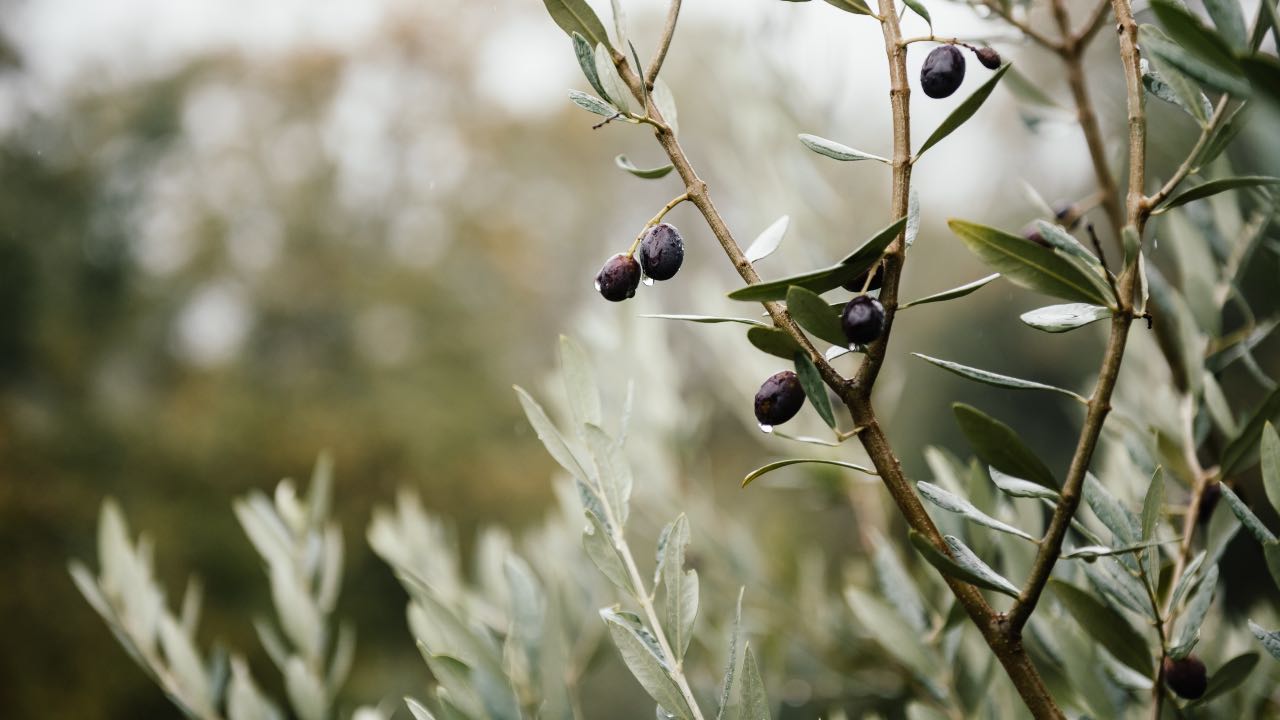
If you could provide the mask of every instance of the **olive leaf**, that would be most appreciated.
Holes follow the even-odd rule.
[[[1056,503],[1060,500],[1060,493],[1039,484],[1008,475],[992,467],[988,468],[989,475],[996,487],[1006,494],[1015,497],[1043,499]]]
[[[543,0],[547,10],[558,26],[571,36],[576,32],[590,42],[592,47],[601,44],[608,45],[608,37],[602,22],[585,0]]]
[[[606,623],[615,644],[628,668],[648,694],[660,705],[681,716],[688,716],[690,711],[684,698],[671,676],[655,638],[633,615],[608,608],[600,610],[600,615]]]
[[[580,107],[592,113],[606,117],[613,117],[618,115],[619,111],[608,103],[587,93],[575,90],[570,90],[568,94],[570,100]]]
[[[1050,587],[1065,609],[1090,636],[1109,651],[1119,661],[1145,675],[1150,675],[1152,670],[1152,659],[1145,640],[1122,615],[1095,599],[1090,593],[1055,578],[1050,580]]]
[[[1181,41],[1175,42],[1154,26],[1144,24],[1139,27],[1139,41],[1144,51],[1151,57],[1176,68],[1197,81],[1234,95],[1247,96],[1250,92],[1250,85],[1240,77],[1240,70],[1234,60],[1230,60],[1231,67],[1223,68],[1215,60],[1206,60],[1203,55],[1190,52]]]
[[[736,671],[738,641],[741,628],[742,601],[745,593],[745,586],[740,587],[732,629],[729,640],[726,667],[722,683],[722,691],[717,708],[716,720],[725,720],[726,713],[732,694]]]
[[[744,648],[744,658],[742,676],[739,720],[770,720],[771,716],[766,692],[756,659],[752,651],[751,644],[747,643]]]
[[[998,531],[1016,536],[1033,542],[1037,541],[1034,537],[1022,530],[999,520],[981,511],[969,501],[938,486],[924,481],[918,481],[917,486],[922,496],[934,505],[944,510],[961,515],[975,523]]]
[[[802,352],[801,346],[785,331],[775,327],[761,326],[763,327],[753,327],[748,330],[747,336],[750,343],[762,352],[788,360],[792,359],[796,353]]]
[[[923,635],[908,624],[897,610],[878,598],[851,584],[844,589],[845,600],[858,622],[878,645],[895,660],[920,678],[936,677],[941,665],[936,652],[924,642]]]
[[[831,465],[864,473],[870,475],[876,475],[876,470],[853,463],[817,458],[803,458],[799,459],[791,459],[773,462],[754,470],[745,477],[741,483],[744,488],[756,479],[772,471],[795,464],[808,463]]]
[[[1159,214],[1172,208],[1225,191],[1245,187],[1253,187],[1280,184],[1280,177],[1262,176],[1240,176],[1209,181],[1184,191],[1173,197],[1152,213]]]
[[[1231,511],[1245,528],[1249,531],[1260,544],[1266,545],[1278,542],[1277,538],[1248,507],[1241,498],[1225,484],[1220,484],[1222,496]]]
[[[942,140],[957,129],[973,116],[990,95],[999,81],[1012,65],[1007,62],[958,106],[942,123],[925,142],[915,154],[917,159],[921,156],[930,148]]]
[[[890,162],[885,158],[860,151],[839,143],[811,134],[801,133],[798,137],[803,144],[814,152],[836,160],[843,161],[875,160],[886,164]]]
[[[975,586],[991,590],[1017,598],[1019,594],[1018,588],[983,562],[959,540],[951,536],[944,536],[944,541],[947,545],[951,555],[944,554],[923,536],[914,530],[909,530],[909,538],[912,544],[931,565],[944,574]]]
[[[1239,433],[1229,442],[1222,454],[1221,463],[1221,476],[1228,477],[1251,466],[1255,458],[1263,428],[1267,422],[1280,416],[1280,388],[1271,392],[1259,405],[1243,425]]]
[[[1209,679],[1204,693],[1201,697],[1190,703],[1188,707],[1199,707],[1233,690],[1243,684],[1260,660],[1260,655],[1255,652],[1248,652],[1235,657],[1216,669]]]
[[[674,164],[669,164],[649,169],[642,169],[633,164],[623,153],[615,157],[615,164],[620,168],[638,177],[646,179],[655,179],[664,177],[674,169]]]
[[[840,310],[832,307],[817,294],[798,286],[791,286],[788,290],[786,297],[788,311],[801,327],[816,337],[835,345],[848,345],[841,325]]]
[[[955,288],[898,305],[899,310],[918,305],[940,302],[960,298],[968,295],[983,287],[1001,276],[999,272]]]
[[[1115,300],[1102,292],[1097,284],[1081,269],[1053,251],[1021,238],[989,227],[953,219],[948,222],[949,227],[965,244],[974,253],[990,266],[1018,285],[1063,299],[1098,305],[1112,305]]]
[[[1078,394],[1069,390],[1041,383],[1021,379],[971,367],[913,352],[913,355],[962,377],[993,386],[1015,389],[1043,390],[1062,394],[1082,402],[1088,403],[1086,399]]]
[[[1280,514],[1280,434],[1270,422],[1265,422],[1260,447],[1260,457],[1263,482],[1265,493],[1274,508]]]
[[[607,98],[619,111],[626,113],[630,111],[630,90],[620,76],[607,44],[603,43],[596,45],[594,53],[596,71]]]
[[[1246,27],[1240,4],[1237,0],[1205,0],[1204,4],[1205,8],[1221,35],[1234,50],[1242,50],[1247,47],[1248,39]]]
[[[838,264],[825,268],[768,282],[752,284],[729,293],[728,297],[734,300],[758,302],[785,300],[790,287],[798,286],[819,294],[836,288],[855,279],[878,262],[887,247],[901,232],[908,218],[903,217],[881,230]]]
[[[665,629],[669,645],[678,660],[684,656],[692,636],[692,629],[698,612],[699,600],[699,579],[695,569],[685,569],[686,551],[690,541],[689,523],[685,515],[681,514],[674,522],[666,536],[666,542],[663,547],[662,566],[663,584],[665,588]]]
[[[576,57],[585,76],[592,88],[601,96],[606,96],[607,93],[601,83],[595,65],[594,50],[592,45],[580,32],[571,32]]]
[[[744,253],[748,261],[754,263],[767,257],[777,250],[789,227],[790,219],[789,215],[783,215],[761,232]]]
[[[905,4],[918,15],[925,20],[929,27],[931,34],[933,29],[931,17],[927,9],[920,0],[904,0]]]
[[[1190,653],[1196,642],[1202,625],[1212,601],[1219,575],[1218,566],[1212,565],[1207,571],[1188,601],[1186,608],[1179,618],[1173,642],[1179,651],[1176,655],[1183,656]],[[1171,651],[1171,656],[1176,654]]]
[[[1252,621],[1248,623],[1250,630],[1272,657],[1280,662],[1280,631],[1269,631]]]
[[[830,428],[835,429],[837,425],[826,387],[816,367],[807,355],[803,353],[796,353],[795,358],[795,371],[805,395],[822,419]]]
[[[1054,488],[1058,485],[1052,473],[1012,428],[971,406],[961,403],[954,403],[953,408],[957,423],[978,457],[985,463],[1013,476],[1030,480],[1048,488]]]
[[[1213,111],[1211,103],[1197,85],[1180,71],[1157,56],[1142,59],[1144,87],[1155,96],[1184,110],[1203,127],[1207,126]]]
[[[1169,0],[1151,0],[1150,7],[1171,39],[1199,60],[1210,65],[1220,72],[1228,74],[1238,74],[1239,70],[1235,60],[1235,55],[1230,46],[1223,38],[1208,27],[1179,3]]]
[[[736,323],[757,327],[768,328],[772,327],[758,320],[743,318],[682,314],[643,314],[638,317],[660,319],[675,320],[705,324]]]

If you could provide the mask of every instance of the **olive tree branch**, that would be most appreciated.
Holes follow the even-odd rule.
[[[981,5],[1043,47],[1056,53],[1062,53],[1063,43],[1040,32],[1026,22],[1017,19],[995,0],[982,0]]]
[[[1132,305],[1139,257],[1136,253],[1121,272],[1117,282],[1119,311],[1114,314],[1102,366],[1091,397],[1084,425],[1057,505],[1025,586],[1009,614],[1010,633],[1020,633],[1030,617],[1061,553],[1062,542],[1081,500],[1083,483],[1107,415],[1111,409],[1110,400],[1117,380],[1132,320]],[[1111,0],[1120,28],[1120,51],[1125,73],[1127,103],[1129,172],[1126,208],[1129,225],[1141,237],[1146,218],[1143,210],[1146,157],[1145,95],[1141,80],[1140,59],[1137,43],[1138,27],[1128,0]]]
[[[648,69],[644,74],[644,81],[647,89],[652,89],[664,61],[674,35],[679,14],[681,8],[682,0],[671,0],[665,24],[657,49]]]
[[[1226,117],[1226,109],[1230,99],[1230,95],[1224,94],[1219,100],[1209,121],[1203,128],[1194,146],[1180,165],[1160,189],[1144,200],[1143,212],[1148,215],[1152,214],[1159,205],[1166,200],[1183,180],[1190,174],[1199,169],[1193,165],[1201,152],[1214,132]]]

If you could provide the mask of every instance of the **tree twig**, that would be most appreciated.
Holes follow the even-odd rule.
[[[1016,19],[995,0],[983,0],[982,5],[994,14],[1045,48],[1056,53],[1062,53],[1064,44],[1040,32],[1026,22]]]
[[[671,0],[665,24],[657,49],[649,67],[644,75],[644,81],[647,89],[652,90],[669,49],[676,27],[681,7],[682,0]]]
[[[1144,200],[1144,212],[1149,215],[1163,202],[1168,198],[1177,187],[1194,169],[1194,163],[1203,148],[1214,131],[1226,116],[1226,109],[1230,99],[1229,95],[1224,94],[1219,100],[1209,121],[1203,128],[1196,143],[1181,164],[1159,190]]]

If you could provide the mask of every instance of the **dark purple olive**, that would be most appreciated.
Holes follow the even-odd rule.
[[[1078,226],[1083,214],[1075,203],[1063,203],[1058,205],[1055,212],[1055,216],[1058,222],[1069,230],[1073,230]]]
[[[853,292],[860,293],[864,291],[864,284],[866,290],[877,290],[881,288],[883,284],[884,272],[884,267],[882,263],[878,263],[875,267],[861,274],[853,280],[843,285],[844,289]],[[871,275],[869,285],[867,282],[869,273]]]
[[[762,385],[755,396],[754,409],[756,419],[763,426],[768,428],[785,423],[796,415],[803,405],[805,400],[804,392],[796,374],[791,371],[781,371],[768,378]]]
[[[645,235],[639,247],[639,261],[645,275],[657,281],[667,280],[674,276],[681,266],[684,256],[684,245],[682,237],[675,227],[667,223],[661,223],[651,228]]]
[[[631,256],[623,254],[619,254],[610,258],[604,265],[597,275],[595,282],[595,287],[605,299],[614,302],[619,302],[633,297],[641,279],[641,271],[639,263]]]
[[[922,66],[920,80],[923,91],[928,96],[935,99],[948,97],[958,89],[963,81],[965,70],[965,60],[962,53],[953,45],[940,45],[930,52]]]
[[[1192,654],[1180,660],[1175,660],[1166,656],[1163,662],[1164,681],[1167,687],[1180,697],[1191,700],[1197,699],[1204,695],[1207,687],[1206,665]]]
[[[975,55],[981,64],[988,69],[995,70],[999,68],[1001,64],[1001,58],[997,51],[989,47],[983,47],[975,51]]]
[[[880,337],[885,327],[885,315],[884,308],[880,301],[867,295],[858,295],[849,301],[842,312],[841,321],[843,331],[850,344],[865,345]]]

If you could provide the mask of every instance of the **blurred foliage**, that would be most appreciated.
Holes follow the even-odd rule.
[[[552,505],[551,464],[524,421],[509,384],[540,379],[553,364],[548,337],[567,328],[590,338],[602,357],[621,358],[606,396],[635,376],[646,437],[635,439],[637,457],[654,458],[670,483],[706,485],[722,510],[748,519],[779,587],[794,581],[796,548],[815,545],[867,572],[840,476],[819,466],[791,472],[802,493],[736,492],[740,475],[786,448],[753,434],[747,397],[773,361],[748,356],[741,336],[720,329],[658,328],[635,312],[716,311],[732,276],[704,231],[687,229],[691,265],[660,299],[650,292],[626,310],[601,306],[588,290],[593,269],[666,200],[662,191],[612,167],[619,143],[643,167],[654,158],[642,132],[589,133],[581,112],[564,102],[548,112],[503,96],[515,83],[493,82],[529,47],[558,47],[563,64],[551,68],[571,83],[572,55],[538,8],[509,1],[389,4],[375,34],[352,43],[297,42],[275,52],[215,47],[118,77],[85,68],[65,87],[34,71],[20,27],[0,18],[0,301],[0,609],[7,635],[0,653],[0,717],[169,717],[175,712],[124,656],[65,575],[65,558],[89,555],[100,500],[115,495],[162,549],[157,574],[175,597],[189,569],[198,569],[210,589],[202,640],[224,640],[266,666],[248,618],[271,605],[254,554],[227,509],[230,498],[304,470],[323,447],[337,459],[336,514],[347,531],[347,574],[339,611],[361,629],[349,705],[420,690],[426,677],[404,630],[404,593],[354,532],[401,487],[416,488],[433,514],[456,519],[466,554],[480,525],[535,526]],[[727,26],[699,16],[687,21],[685,49],[673,50],[666,77],[681,99],[682,128],[744,238],[788,212],[804,239],[767,261],[770,275],[836,256],[882,221],[856,208],[884,202],[885,184],[868,169],[841,174],[812,162],[794,134],[850,126],[853,136],[883,136],[888,116],[864,117],[866,99],[887,97],[878,74],[839,79],[849,61],[846,41],[817,43],[833,74],[803,78],[792,55],[813,27],[763,0],[758,12]],[[976,400],[1007,421],[1027,420],[1023,435],[1057,468],[1067,455],[1059,438],[1077,419],[1034,398],[985,392],[906,356],[909,349],[1000,370],[1035,367],[1038,380],[1080,389],[1097,336],[1051,337],[989,321],[1035,305],[1031,296],[1003,285],[921,315],[895,339],[897,357],[880,386],[890,431],[901,448],[965,447],[946,410],[951,399]],[[1028,154],[1071,130],[1051,119],[1026,124],[1006,99],[985,109],[994,119],[922,162],[922,201],[929,210],[907,286],[920,296],[984,274],[942,227],[943,217],[961,207],[987,224],[1015,228],[1037,213],[1020,199],[1019,176],[1038,182],[1054,159],[1068,163],[1074,148]],[[1259,317],[1280,313],[1275,227],[1241,287]],[[1272,588],[1253,576],[1255,546],[1224,558],[1227,608],[1243,609]],[[1267,116],[1230,153],[1237,170],[1276,173],[1275,118]],[[1170,171],[1190,127],[1175,118],[1152,133],[1153,162]],[[614,666],[585,692],[598,701],[639,690]],[[1055,173],[1045,194],[1084,197],[1092,179],[1083,171]],[[854,656],[868,692],[894,692],[871,658]],[[857,527],[874,526],[882,498],[859,486]],[[1022,70],[1053,88],[1057,72],[1028,50]],[[1234,406],[1248,406],[1255,388],[1234,380],[1223,385]],[[1254,349],[1261,367],[1280,367],[1275,337]],[[1123,126],[1123,103],[1103,107],[1107,128]],[[797,647],[784,663],[798,670],[814,663]],[[914,475],[929,472],[919,452],[903,457]],[[658,17],[638,12],[632,18],[650,36]]]

